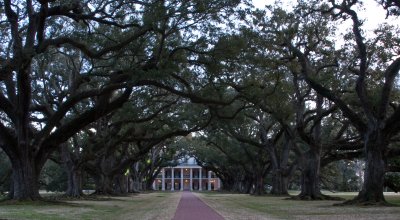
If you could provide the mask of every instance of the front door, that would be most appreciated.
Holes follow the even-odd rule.
[[[183,189],[186,190],[190,190],[190,185],[189,180],[185,180],[184,182],[184,186]]]

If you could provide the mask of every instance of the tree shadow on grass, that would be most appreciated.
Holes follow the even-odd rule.
[[[83,204],[74,203],[72,202],[81,201],[126,201],[123,199],[109,196],[89,195],[85,195],[78,197],[71,197],[63,195],[56,195],[54,196],[48,196],[44,197],[39,200],[32,201],[28,200],[22,200],[24,201],[16,200],[11,200],[6,197],[7,198],[2,198],[0,201],[0,206],[14,205],[18,205],[25,206],[23,205],[40,206],[68,206],[73,207],[77,206],[81,207],[82,205]]]
[[[365,207],[400,207],[400,205],[386,201],[374,202],[361,202],[354,199],[350,199],[352,200],[347,200],[341,203],[337,203],[332,205],[335,206],[348,206]]]
[[[290,196],[287,200],[296,200],[313,201],[319,201],[323,200],[332,201],[345,201],[345,199],[340,197],[325,195],[321,193],[322,194],[319,194],[314,197],[298,195],[294,196]]]
[[[10,200],[4,200],[0,202],[0,206],[62,206],[77,207],[81,206],[78,204],[70,203],[67,201],[54,200],[42,199],[43,200],[32,201],[28,201]]]

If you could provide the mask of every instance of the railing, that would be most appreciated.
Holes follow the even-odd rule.
[[[200,179],[200,178],[199,175],[194,175],[193,174],[192,179]],[[190,175],[188,175],[184,174],[183,177],[183,178],[188,179],[190,178]],[[201,179],[208,179],[208,175],[202,175],[202,178]],[[174,177],[175,179],[180,178],[182,177],[178,174],[179,175],[174,175]],[[165,175],[165,178],[169,178],[168,179],[172,178],[172,175]],[[218,177],[214,174],[211,175],[212,180],[213,178],[217,178]],[[162,175],[158,175],[157,178],[161,179],[162,177]]]
[[[183,175],[183,178],[186,179],[190,179],[190,175]],[[200,179],[200,177],[198,176],[192,176],[192,179]],[[170,175],[164,177],[167,179],[172,179],[172,176],[168,176]],[[202,176],[201,180],[202,179],[208,179],[208,176]],[[174,176],[174,179],[179,179],[182,177],[178,176]],[[160,179],[163,177],[157,177]],[[211,178],[213,178],[212,176]]]
[[[172,176],[170,175],[166,175],[165,178],[172,178]],[[180,175],[175,175],[174,178],[180,178]],[[161,176],[161,178],[162,178],[162,177]]]

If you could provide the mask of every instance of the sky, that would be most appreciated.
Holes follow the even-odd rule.
[[[395,19],[389,19],[391,20],[386,19],[386,12],[376,1],[372,0],[364,0],[363,3],[364,3],[365,11],[361,11],[359,14],[359,17],[366,20],[364,24],[367,29],[371,30],[378,26],[378,24],[385,22],[387,22],[391,24],[396,24],[400,26],[400,21]],[[276,0],[252,0],[253,4],[258,8],[262,8],[267,4],[273,3]],[[294,3],[298,1],[294,0],[282,0],[283,4],[288,5],[289,5],[294,2]]]

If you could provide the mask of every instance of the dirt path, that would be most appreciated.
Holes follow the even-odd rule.
[[[185,220],[189,219],[194,220],[205,220],[203,219],[212,220],[224,220],[224,218],[211,208],[207,205],[191,192],[183,192],[182,195],[181,199],[179,203],[176,211],[173,220]]]

